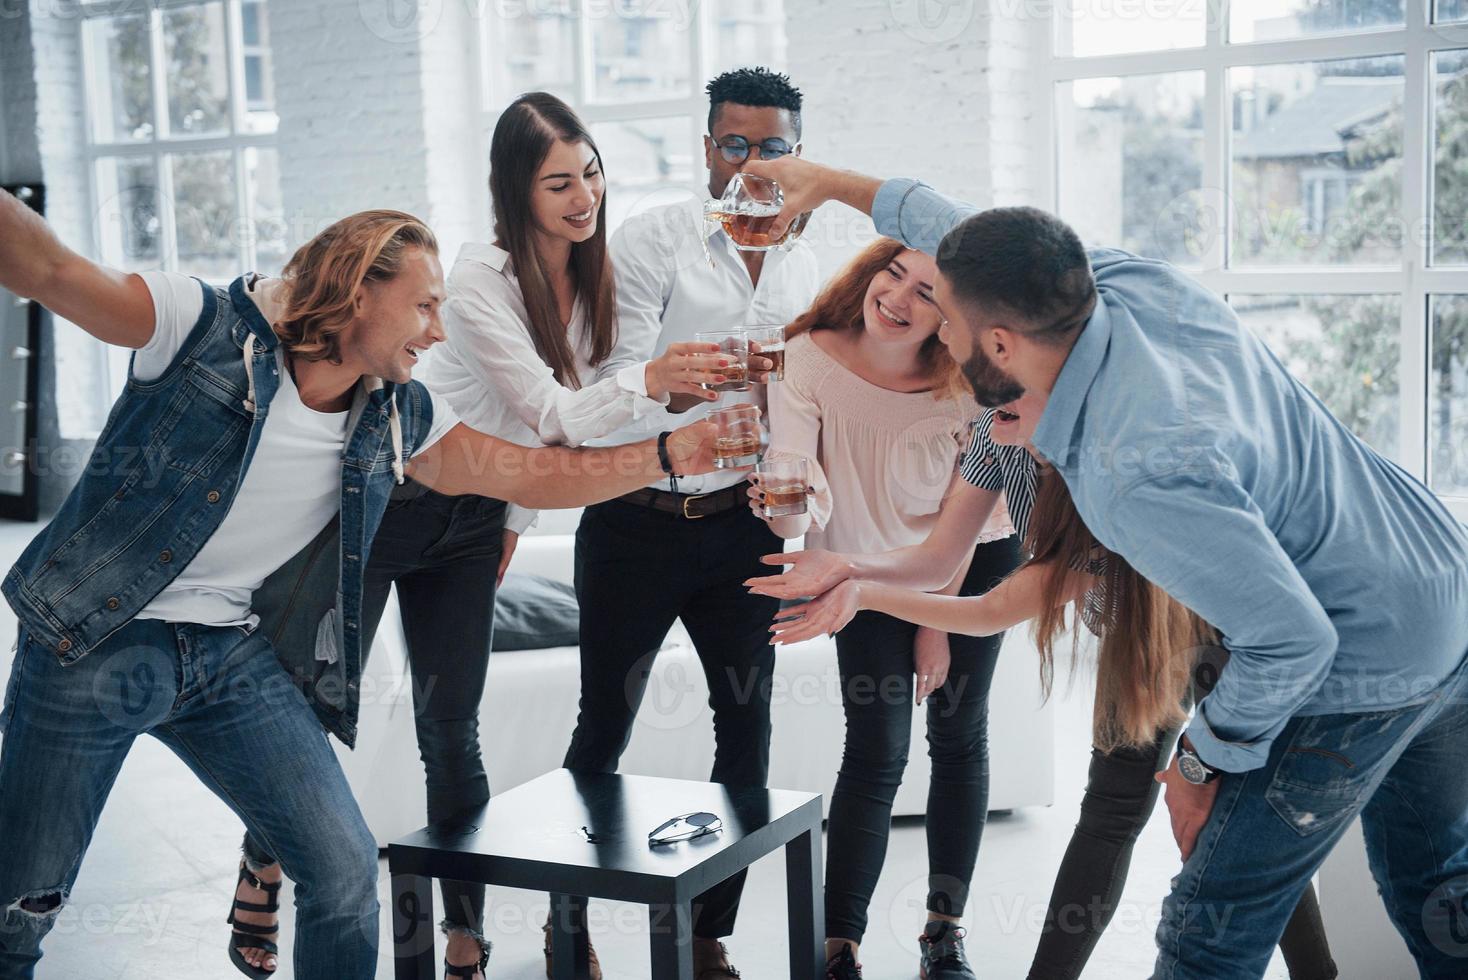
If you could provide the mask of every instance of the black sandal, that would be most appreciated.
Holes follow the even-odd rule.
[[[280,927],[237,922],[235,912],[242,911],[260,913],[276,913],[280,910],[277,894],[281,887],[281,882],[267,883],[250,871],[242,860],[236,885],[236,893],[240,883],[248,882],[253,887],[267,893],[268,901],[264,903],[256,903],[235,899],[227,923],[234,927],[230,938],[229,955],[231,962],[244,974],[256,979],[272,977],[276,971],[253,966],[245,959],[242,950],[247,949],[257,949],[278,957],[278,948],[276,942],[262,937],[277,933]]]
[[[454,966],[445,959],[444,964],[445,977],[462,977],[471,978],[485,970],[493,944],[480,939],[481,955],[477,963],[460,966]]]

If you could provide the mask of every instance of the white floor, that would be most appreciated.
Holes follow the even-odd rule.
[[[228,931],[224,921],[234,880],[240,827],[230,811],[194,781],[190,772],[155,740],[140,739],[112,793],[69,903],[47,941],[38,976],[52,980],[237,977],[224,953]],[[993,818],[986,829],[968,915],[970,955],[981,977],[1012,979],[1025,977],[1055,870],[1073,826],[1088,759],[1090,694],[1084,682],[1064,698],[1059,713],[1058,805]],[[894,829],[888,860],[875,897],[862,959],[871,980],[916,976],[915,937],[922,926],[926,843],[920,822],[904,821]],[[1122,906],[1091,962],[1087,978],[1136,978],[1150,975],[1155,921],[1178,856],[1160,807],[1137,847]],[[735,962],[748,980],[785,977],[783,862],[775,857],[752,868],[736,935],[729,941]],[[489,976],[527,980],[542,976],[539,926],[546,908],[541,894],[493,888],[487,927],[496,945]],[[647,977],[646,917],[640,908],[600,902],[593,907],[593,937],[609,980],[634,980]],[[37,527],[0,522],[0,570],[7,569]],[[0,614],[0,680],[8,676],[15,622],[7,609]],[[486,751],[511,751],[513,735],[485,729]],[[291,922],[286,916],[282,948],[290,950]],[[1277,955],[1268,977],[1286,977]],[[382,958],[377,976],[391,977],[390,960]],[[385,860],[380,883],[384,909],[387,903]],[[277,976],[292,977],[288,955]]]

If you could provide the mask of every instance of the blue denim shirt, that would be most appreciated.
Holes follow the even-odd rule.
[[[203,312],[170,365],[159,378],[142,383],[131,377],[113,408],[82,476],[52,520],[25,550],[0,587],[31,639],[50,648],[64,666],[76,662],[127,623],[187,566],[223,521],[248,470],[277,390],[284,357],[273,329],[247,294],[243,276],[225,290],[203,285]],[[328,594],[291,605],[314,618],[300,633],[313,647],[293,659],[323,661],[307,694],[324,725],[350,745],[354,739],[360,667],[360,626],[363,567],[398,471],[431,429],[432,401],[419,382],[401,386],[366,378],[356,392],[341,462],[340,542]],[[398,427],[404,446],[399,454],[389,433]]]
[[[1237,319],[1228,304],[1169,265],[1109,248],[1089,252],[1100,300],[1058,376],[1032,442],[1065,479],[1081,516],[1097,539],[1218,629],[1232,655],[1213,692],[1201,702],[1188,733],[1202,759],[1226,771],[1248,771],[1264,764],[1273,740],[1293,715],[1367,712],[1412,704],[1449,676],[1468,651],[1468,532],[1424,485],[1357,439]],[[977,211],[912,180],[884,183],[872,211],[878,230],[931,253],[951,227]]]

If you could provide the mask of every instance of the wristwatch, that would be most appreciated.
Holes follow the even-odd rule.
[[[1218,772],[1205,764],[1192,748],[1180,740],[1177,752],[1177,760],[1180,773],[1188,783],[1201,786],[1214,780],[1218,777]]]

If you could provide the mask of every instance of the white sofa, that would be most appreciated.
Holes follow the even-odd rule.
[[[412,699],[395,596],[389,603],[364,678],[357,750],[337,749],[373,833],[382,845],[425,824],[425,791],[412,720]],[[481,709],[481,740],[492,792],[502,792],[560,765],[575,723],[579,693],[578,650],[568,647],[492,654]],[[830,795],[841,758],[844,728],[832,639],[824,638],[777,649],[769,786]],[[1007,637],[990,695],[991,810],[1053,803],[1054,731],[1052,707],[1040,704],[1036,655],[1025,631],[1014,631]],[[658,656],[629,748],[623,758],[622,772],[707,780],[713,756],[713,734],[706,685],[682,623],[676,625]],[[542,515],[540,530],[522,538],[510,570],[571,581],[574,522],[578,511]],[[896,816],[924,813],[928,782],[923,709],[914,709],[911,760],[894,808]]]

